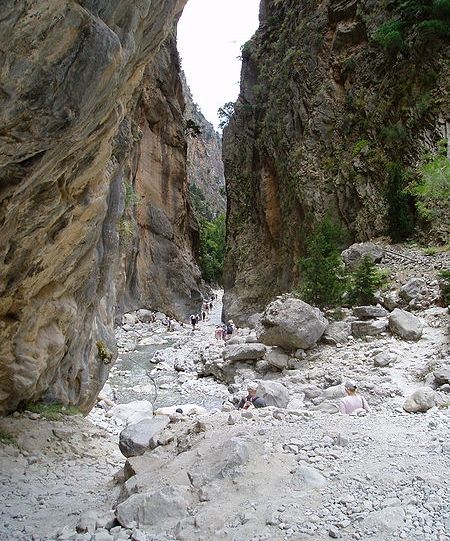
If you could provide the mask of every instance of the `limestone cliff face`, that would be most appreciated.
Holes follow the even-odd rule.
[[[198,106],[194,103],[192,95],[183,74],[182,78],[184,95],[186,103],[184,114],[187,127],[188,152],[187,173],[192,197],[200,199],[199,203],[204,202],[205,213],[209,220],[220,214],[225,213],[226,207],[225,181],[222,157],[222,143],[221,136],[215,130],[213,125],[207,121]],[[195,127],[199,128],[200,133],[195,133]]]
[[[138,98],[134,116],[131,120],[131,130],[139,141],[131,148],[126,162],[130,171],[130,179],[124,212],[119,224],[122,253],[121,272],[119,276],[118,315],[124,311],[144,307],[158,309],[180,319],[197,310],[201,301],[207,290],[195,260],[195,254],[198,247],[198,228],[189,204],[187,173],[187,146],[183,113],[185,108],[175,36],[171,35],[163,45],[153,61],[146,68],[142,85],[137,92]]]
[[[397,20],[401,3],[394,0],[382,5],[372,0],[333,0],[305,2],[294,0],[262,0],[260,26],[253,39],[244,46],[240,96],[235,106],[235,113],[224,133],[224,156],[228,203],[228,249],[225,268],[225,310],[235,321],[242,322],[249,315],[259,310],[278,293],[292,289],[298,282],[298,261],[304,251],[306,236],[327,213],[349,230],[349,240],[364,240],[384,232],[395,211],[386,200],[387,187],[396,183],[396,172],[407,173],[416,166],[425,151],[436,152],[438,141],[446,136],[446,119],[448,127],[448,68],[445,61],[445,40],[424,35],[425,26],[401,20],[399,35],[404,41],[396,50],[393,43],[381,45],[386,21]],[[434,233],[442,238],[448,233],[442,230]]]
[[[0,7],[0,127],[0,221],[1,227],[0,266],[0,412],[10,411],[23,401],[50,398],[77,405],[85,411],[90,409],[106,377],[114,348],[113,321],[116,294],[114,286],[118,263],[119,245],[118,224],[125,206],[124,183],[129,173],[126,163],[133,140],[130,118],[144,69],[172,28],[174,19],[184,5],[184,0],[141,1],[107,0],[52,1],[4,0]],[[140,219],[144,227],[152,217],[150,212]],[[170,189],[164,197],[172,197]]]

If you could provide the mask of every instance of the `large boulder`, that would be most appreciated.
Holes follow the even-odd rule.
[[[265,401],[268,406],[275,406],[281,408],[286,408],[290,400],[289,392],[286,387],[282,384],[274,381],[260,381],[257,394]]]
[[[346,321],[336,321],[330,323],[326,329],[323,335],[322,339],[325,343],[333,345],[342,344],[347,344],[348,338],[351,334],[351,323]]]
[[[129,457],[141,455],[154,444],[154,440],[158,434],[162,432],[169,423],[169,417],[163,415],[149,419],[145,419],[136,424],[130,425],[120,433],[119,440],[119,447],[121,452],[125,457],[129,458]]]
[[[359,306],[353,308],[353,314],[359,319],[368,319],[386,317],[389,315],[389,312],[384,308],[380,306]]]
[[[226,347],[223,352],[223,358],[227,361],[232,362],[244,360],[258,360],[263,358],[266,352],[266,348],[264,344],[260,343],[241,343],[237,344],[233,344]]]
[[[289,357],[282,348],[276,346],[271,348],[270,348],[266,355],[265,359],[267,360],[270,365],[276,368],[281,370],[285,369],[288,365]]]
[[[438,386],[444,385],[450,383],[450,364],[449,366],[445,366],[437,370],[433,373],[435,385]]]
[[[384,318],[369,320],[354,321],[351,325],[352,331],[353,336],[358,337],[371,336],[375,336],[387,330],[388,326],[388,320]]]
[[[144,309],[140,309],[136,311],[136,316],[138,320],[139,321],[143,323],[150,323],[154,321],[154,314],[150,310]]]
[[[139,400],[128,403],[115,405],[108,413],[108,415],[124,421],[126,425],[130,425],[135,424],[145,419],[151,419],[153,416],[153,407],[151,402],[146,400]]]
[[[403,285],[399,291],[399,296],[406,301],[409,302],[419,296],[427,292],[427,285],[424,279],[418,278],[412,278]]]
[[[397,308],[389,315],[389,325],[391,332],[398,335],[402,338],[408,340],[417,340],[421,338],[423,331],[423,323],[419,318],[407,311]]]
[[[261,325],[258,329],[258,339],[266,345],[279,346],[288,351],[299,349],[308,349],[315,345],[321,337],[328,325],[328,323],[321,311],[298,299],[293,297],[285,297],[277,299],[268,305],[261,319]]]
[[[359,243],[351,245],[348,249],[344,250],[341,255],[347,269],[352,270],[356,269],[364,257],[367,256],[375,263],[381,262],[384,256],[384,250],[380,247],[370,242],[366,242],[364,243]]]
[[[152,526],[166,529],[174,526],[188,514],[187,509],[192,500],[192,495],[187,487],[174,485],[176,486],[165,486],[153,492],[149,492],[141,494],[134,494],[122,503],[117,506],[116,513],[118,522],[125,528]]]
[[[435,391],[428,387],[422,387],[414,392],[414,393],[407,398],[403,405],[403,409],[408,412],[414,413],[427,411],[436,405],[436,400],[437,396]]]
[[[397,360],[397,355],[391,352],[387,351],[382,351],[375,354],[373,358],[374,366],[379,367],[384,367],[388,366],[393,363]]]

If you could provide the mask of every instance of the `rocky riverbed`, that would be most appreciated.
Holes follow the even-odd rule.
[[[220,297],[208,319],[193,332],[188,324],[173,323],[173,330],[168,330],[167,318],[160,313],[154,323],[141,322],[136,314],[129,314],[117,332],[120,355],[97,407],[86,417],[65,415],[52,422],[33,412],[17,413],[0,421],[1,432],[11,437],[10,443],[0,443],[2,481],[0,538],[5,541],[126,541],[222,540],[239,541],[355,539],[434,541],[450,540],[448,471],[450,466],[448,370],[448,309],[437,306],[436,269],[442,267],[442,256],[422,260],[427,270],[416,276],[417,266],[403,263],[415,255],[405,251],[402,261],[389,260],[395,278],[391,290],[382,295],[419,320],[421,339],[404,339],[390,331],[393,308],[378,307],[377,317],[361,319],[364,310],[345,313],[340,321],[346,324],[344,336],[335,329],[313,347],[289,352],[258,343],[259,337],[249,329],[240,329],[226,346],[213,337],[221,312]],[[118,438],[126,426],[146,417],[162,420],[165,427],[151,441],[150,448],[143,455],[126,458],[119,452]],[[339,416],[337,405],[343,393],[343,380],[355,379],[373,411],[365,416]],[[249,380],[257,379],[271,406],[263,409],[240,412],[233,407]],[[426,403],[421,414],[405,412],[405,399],[417,390]],[[404,285],[416,277],[424,280],[406,288],[412,298],[405,300]],[[173,413],[179,405],[184,413]]]

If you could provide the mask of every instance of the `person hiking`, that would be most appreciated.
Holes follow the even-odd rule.
[[[262,398],[257,396],[258,383],[254,382],[249,382],[247,386],[247,395],[241,399],[238,405],[238,409],[248,409],[253,407],[258,408],[262,408],[267,406],[266,402]]]
[[[229,320],[227,324],[226,325],[226,329],[225,331],[226,335],[225,339],[227,340],[231,338],[236,328],[233,322],[233,320]]]
[[[223,334],[222,327],[219,325],[217,325],[215,329],[215,338],[216,340],[220,340],[223,339]]]
[[[341,414],[357,414],[364,411],[366,412],[370,412],[370,408],[365,398],[357,393],[357,386],[355,382],[351,381],[347,381],[344,385],[347,396],[340,400],[339,409]]]
[[[212,312],[213,306],[212,300],[209,304],[209,308]]]
[[[206,312],[204,309],[202,312],[202,321],[205,322],[206,318]]]
[[[192,326],[192,330],[195,330],[195,327],[197,323],[197,319],[195,315],[192,314],[190,317],[191,324]]]

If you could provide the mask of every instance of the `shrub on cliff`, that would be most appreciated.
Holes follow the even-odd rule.
[[[300,261],[301,283],[298,292],[302,299],[309,303],[322,307],[340,304],[341,299],[346,287],[346,279],[343,265],[340,255],[344,238],[344,232],[340,225],[334,223],[327,216],[314,230],[307,240],[305,256]]]

